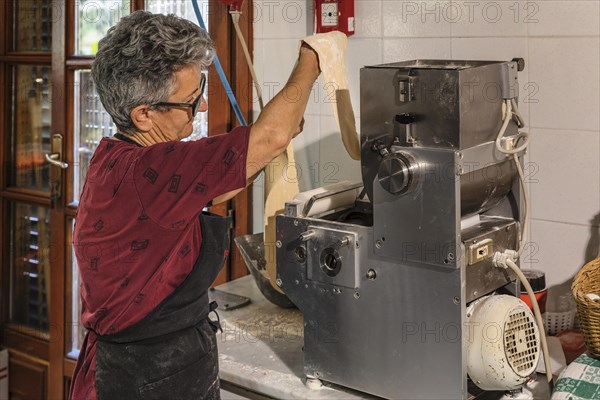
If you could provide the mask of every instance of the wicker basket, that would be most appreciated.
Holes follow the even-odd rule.
[[[600,300],[593,300],[585,295],[592,293],[600,296],[600,256],[594,260],[588,263],[579,271],[574,280],[572,286],[573,296],[577,304],[577,308],[580,326],[581,330],[583,331],[589,355],[596,358],[600,358]]]

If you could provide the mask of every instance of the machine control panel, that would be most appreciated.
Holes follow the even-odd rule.
[[[508,284],[517,277],[513,272],[492,266],[493,254],[498,251],[502,252],[507,249],[515,249],[517,245],[518,222],[505,218],[488,216],[481,219],[480,223],[462,230],[461,234],[463,239],[465,261],[466,265],[466,301],[469,302]]]
[[[472,265],[491,257],[494,253],[494,244],[493,239],[489,238],[479,241],[476,240],[468,246],[468,265]]]

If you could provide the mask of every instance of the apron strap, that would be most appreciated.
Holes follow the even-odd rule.
[[[218,307],[218,305],[216,301],[212,301],[209,305],[209,316],[211,314],[210,313],[214,313],[217,318],[216,322],[208,317],[207,316],[207,321],[211,326],[215,333],[219,330],[223,334],[223,330],[220,321],[220,317],[216,310]]]

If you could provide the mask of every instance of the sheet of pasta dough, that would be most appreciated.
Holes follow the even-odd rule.
[[[335,95],[335,100],[332,104],[335,119],[339,127],[342,141],[349,155],[356,160],[360,160],[360,146],[356,129],[354,112],[351,105],[346,72],[346,60],[347,38],[345,34],[336,31],[327,33],[314,35],[302,39],[318,53],[319,65],[325,81],[328,85],[336,88]],[[282,292],[276,284],[276,225],[275,216],[284,212],[285,203],[290,201],[299,191],[292,146],[290,145],[285,152],[274,160],[265,170],[264,197],[265,201],[264,214],[264,244],[267,276],[275,289]]]
[[[290,201],[295,195],[299,193],[299,189],[295,166],[293,149],[291,143],[286,150],[272,161],[265,169],[264,194],[265,203],[264,210],[264,244],[267,276],[275,289],[282,292],[280,288],[276,285],[276,225],[275,216],[284,213],[285,203]]]
[[[347,36],[339,31],[333,31],[327,33],[308,36],[302,40],[308,44],[317,52],[319,59],[319,64],[326,86],[335,88],[335,98],[332,104],[334,116],[340,130],[341,138],[344,145],[350,157],[356,160],[360,160],[360,146],[355,121],[355,117],[350,98],[346,69]]]

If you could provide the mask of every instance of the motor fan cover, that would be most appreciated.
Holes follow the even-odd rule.
[[[466,331],[464,336],[467,341],[467,371],[469,376],[477,386],[485,390],[507,390],[516,389],[524,384],[536,369],[540,355],[540,334],[533,314],[524,302],[515,297],[507,295],[492,295],[474,301],[467,307],[467,322]]]

